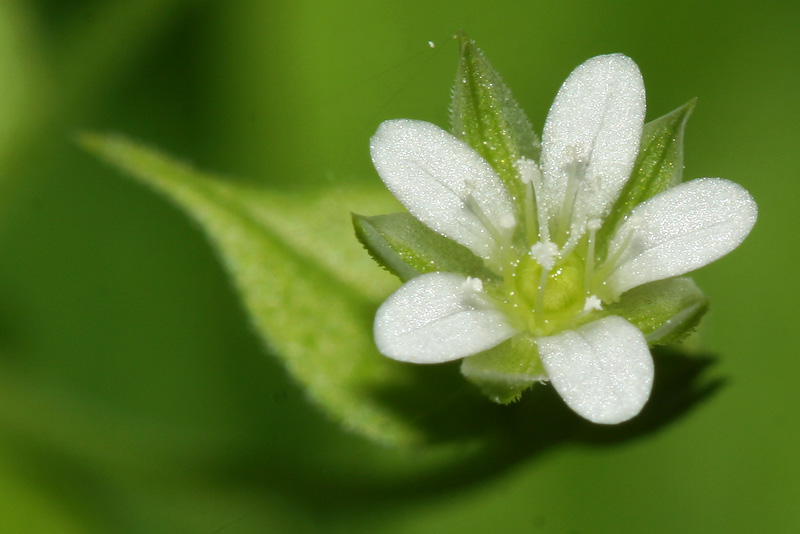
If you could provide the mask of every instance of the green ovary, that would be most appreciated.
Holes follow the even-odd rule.
[[[584,283],[585,264],[581,258],[573,254],[565,261],[556,266],[547,276],[546,281],[541,288],[542,268],[533,258],[527,255],[521,259],[516,269],[514,278],[516,287],[507,289],[518,297],[516,312],[524,317],[525,328],[538,336],[551,334],[562,329],[582,312],[587,295]]]

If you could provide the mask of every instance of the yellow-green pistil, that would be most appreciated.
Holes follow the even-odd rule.
[[[500,296],[502,300],[501,306],[517,329],[529,332],[536,337],[550,335],[565,328],[574,326],[575,321],[583,315],[588,293],[585,284],[585,261],[576,254],[571,255],[548,271],[544,271],[541,265],[530,255],[526,254],[511,267],[511,277],[506,278]]]

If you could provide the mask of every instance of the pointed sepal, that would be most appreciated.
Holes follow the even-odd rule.
[[[478,387],[484,395],[494,402],[500,404],[508,404],[517,401],[522,393],[536,383],[547,379],[544,369],[539,358],[535,341],[529,336],[520,334],[484,352],[464,359],[461,366],[461,372],[467,379]]]
[[[465,247],[431,230],[408,213],[395,213],[375,216],[352,215],[356,236],[376,262],[402,280],[406,281],[420,274],[431,272],[452,272],[486,280],[496,276],[485,267],[483,261]]]
[[[641,143],[635,165],[630,178],[623,188],[598,234],[598,252],[604,253],[606,244],[616,226],[638,205],[659,193],[682,182],[683,168],[683,147],[685,127],[696,105],[696,99],[692,99],[682,106],[663,116],[644,125]]]
[[[460,46],[460,56],[456,80],[453,89],[451,108],[451,122],[454,135],[465,141],[489,162],[516,198],[525,198],[514,165],[520,158],[539,160],[540,143],[526,114],[516,101],[498,73],[473,41],[462,33],[456,36]]]
[[[618,302],[605,307],[601,313],[607,315],[615,315],[623,317],[642,331],[649,345],[662,345],[678,342],[694,330],[709,307],[709,300],[690,277],[681,277],[654,282],[640,286],[625,293]]]

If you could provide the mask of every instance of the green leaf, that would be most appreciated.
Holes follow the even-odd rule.
[[[522,184],[513,165],[522,157],[539,161],[540,143],[525,113],[516,101],[498,73],[471,39],[462,33],[457,36],[460,44],[460,57],[456,81],[454,85],[451,107],[451,121],[454,134],[468,143],[485,159],[492,165],[515,198],[525,198]]]
[[[696,104],[695,98],[675,110],[645,125],[643,131],[641,144],[635,165],[630,178],[623,188],[620,194],[597,236],[598,255],[602,258],[605,254],[607,245],[617,225],[638,205],[659,193],[682,182],[683,162],[683,143],[685,126]]]
[[[495,276],[492,272],[485,268],[483,261],[465,247],[432,231],[408,213],[395,213],[368,217],[356,214],[352,215],[357,237],[375,260],[382,266],[404,281],[423,273],[440,271],[445,272],[456,272],[486,280]]]
[[[464,359],[461,368],[462,374],[473,383],[492,401],[501,404],[508,404],[517,401],[523,392],[537,382],[545,378],[546,374],[539,358],[536,344],[534,339],[526,335],[518,335],[495,347],[476,355]]]
[[[633,289],[625,293],[618,302],[608,306],[603,310],[602,315],[620,315],[635,325],[642,331],[650,345],[670,344],[678,341],[694,330],[707,309],[710,302],[690,277],[681,277],[653,282]]]
[[[376,268],[352,236],[347,208],[396,206],[388,196],[360,194],[360,202],[342,202],[350,195],[339,190],[316,195],[279,196],[262,189],[240,185],[198,172],[159,153],[119,137],[87,135],[80,138],[84,147],[170,198],[200,224],[228,270],[261,338],[285,364],[289,373],[304,386],[310,398],[349,429],[382,443],[407,444],[424,440],[425,434],[413,420],[381,399],[382,392],[400,390],[411,381],[412,366],[397,363],[378,354],[372,339],[372,319],[379,300],[396,284],[388,274]]]
[[[26,149],[32,133],[36,132],[38,124],[47,116],[45,110],[50,104],[50,91],[47,83],[50,79],[50,73],[46,72],[45,59],[41,44],[37,40],[42,38],[40,22],[28,5],[19,1],[0,1],[0,115],[3,119],[0,123],[0,176],[4,179],[22,172],[11,168],[10,161],[18,159],[20,154]]]
[[[0,509],[3,519],[3,528],[5,532],[53,534],[84,533],[88,531],[85,523],[80,516],[63,503],[53,497],[51,493],[41,487],[43,475],[34,468],[24,464],[18,455],[12,454],[0,458]],[[24,469],[34,473],[25,478],[20,473]]]

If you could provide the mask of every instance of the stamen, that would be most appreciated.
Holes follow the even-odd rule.
[[[570,147],[570,156],[573,160],[566,164],[567,178],[567,187],[560,212],[558,222],[558,240],[562,243],[566,241],[569,233],[578,192],[585,178],[585,174],[589,164],[578,157],[578,147]]]
[[[461,289],[464,291],[469,291],[477,293],[482,292],[483,288],[483,283],[480,278],[472,277],[467,277],[463,283]]]
[[[637,227],[637,221],[629,218],[631,230],[627,234],[613,256],[607,257],[597,270],[594,277],[600,280],[605,280],[619,268],[619,261],[625,253],[628,248],[632,245],[633,238],[636,233],[635,230]]]
[[[523,157],[515,163],[521,182],[526,185],[525,190],[525,220],[527,244],[530,245],[540,231],[541,225],[538,219],[539,216],[537,202],[538,197],[536,193],[537,184],[541,183],[541,174],[538,165],[533,161]]]
[[[549,269],[542,268],[539,284],[537,289],[537,293],[535,301],[534,316],[535,321],[538,325],[542,326],[546,323],[546,319],[544,317],[544,297],[549,274]]]
[[[505,213],[500,215],[497,225],[487,216],[478,203],[473,194],[474,187],[468,179],[466,182],[466,196],[464,200],[465,207],[479,219],[482,224],[489,232],[491,236],[497,245],[500,252],[510,244],[510,239],[513,234],[513,230],[516,225],[516,219],[512,213]]]
[[[550,271],[554,266],[559,254],[559,249],[555,244],[549,241],[540,241],[531,246],[529,253],[537,262],[543,270]]]
[[[535,161],[522,157],[515,163],[520,179],[523,184],[531,184],[535,181],[540,180],[540,172]]]
[[[587,316],[593,311],[598,311],[602,310],[602,302],[600,298],[594,295],[589,295],[586,299],[583,310],[579,313],[574,316],[573,320],[580,320]]]
[[[544,196],[542,191],[543,185],[541,180],[532,182],[532,189],[533,197],[537,210],[536,216],[538,221],[538,235],[539,239],[549,241],[550,239],[550,231],[547,211],[544,208]]]
[[[584,307],[582,312],[589,312],[593,310],[602,310],[602,302],[597,296],[593,295],[589,295],[586,299]]]
[[[555,244],[549,241],[539,241],[531,247],[529,254],[541,267],[541,273],[536,295],[534,307],[534,318],[536,323],[540,325],[545,325],[544,312],[544,302],[545,292],[549,274],[554,266],[559,255],[559,249]]]
[[[595,260],[595,239],[597,230],[601,227],[601,223],[599,219],[593,219],[588,221],[586,225],[588,232],[587,248],[585,262],[584,285],[589,292],[593,289],[593,276]]]
[[[481,279],[473,277],[467,277],[460,287],[463,294],[463,303],[474,308],[480,308],[485,306],[487,301],[487,295],[483,291],[483,283]]]
[[[505,213],[500,216],[498,223],[501,228],[507,230],[512,230],[516,225],[516,219],[512,213]]]

